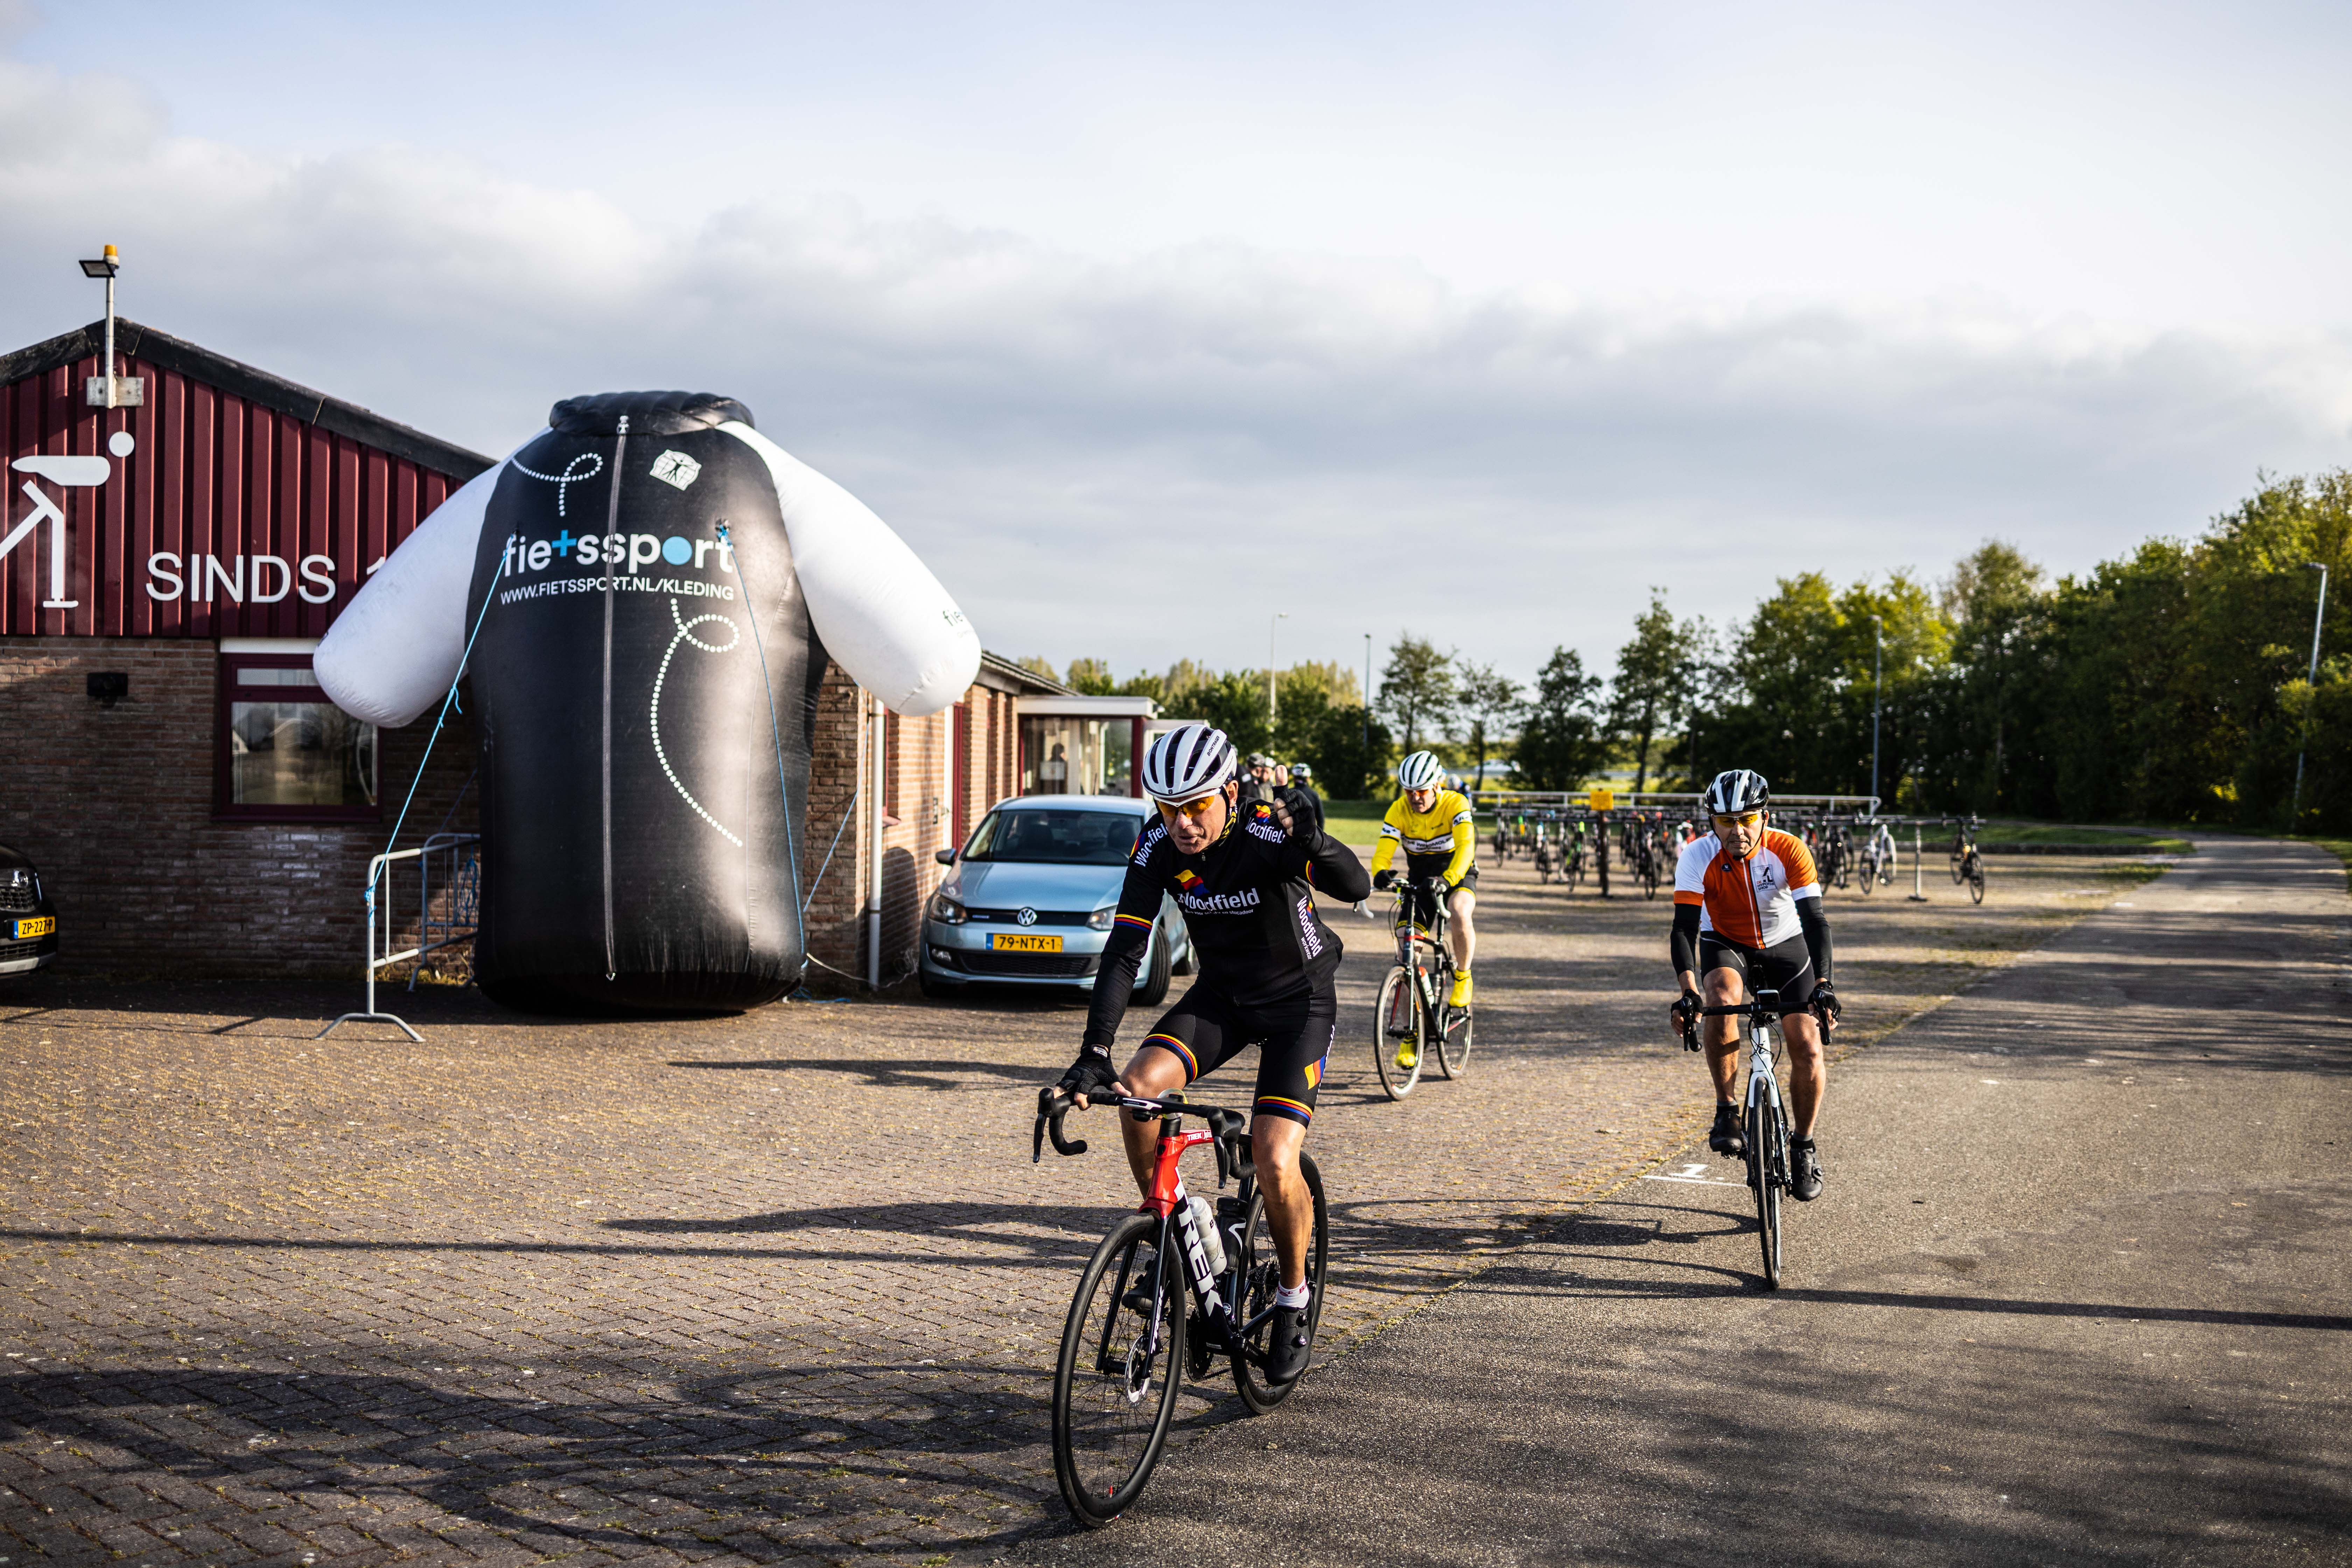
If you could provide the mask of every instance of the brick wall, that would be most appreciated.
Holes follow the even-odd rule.
[[[61,965],[80,973],[359,976],[363,952],[362,894],[368,859],[382,850],[433,727],[431,715],[380,737],[381,820],[359,823],[272,824],[213,818],[219,653],[208,639],[0,638],[0,839],[32,856],[60,910]],[[923,904],[946,875],[933,852],[956,846],[956,794],[973,826],[1018,778],[1012,693],[977,685],[966,693],[962,765],[950,769],[953,711],[891,721],[893,818],[882,835],[883,978],[887,984],[912,972]],[[812,973],[820,990],[862,983],[867,970],[864,912],[871,877],[869,800],[857,787],[868,766],[871,702],[838,668],[830,668],[820,693],[803,854],[809,952],[839,973]],[[461,713],[443,731],[397,846],[412,848],[436,830],[475,832],[475,734]],[[414,941],[414,862],[394,873],[394,946]],[[86,696],[85,675],[101,669],[129,673],[131,698],[108,710]]]
[[[59,911],[60,966],[79,973],[360,975],[363,952],[362,892],[368,859],[381,850],[432,729],[430,718],[380,738],[381,822],[279,824],[214,820],[218,650],[206,639],[0,638],[0,838],[33,858]],[[474,768],[475,738],[463,718],[454,718],[437,747],[401,838],[405,848],[441,826]],[[85,675],[103,669],[128,672],[131,697],[109,710],[87,697]],[[449,827],[474,831],[470,790]]]
[[[966,693],[965,757],[950,773],[953,709],[919,719],[894,717],[884,726],[890,769],[885,797],[889,817],[882,837],[882,977],[887,985],[912,973],[924,903],[948,873],[934,858],[937,849],[957,847],[955,798],[960,794],[970,825],[1009,791],[1017,771],[1012,693],[976,685]],[[809,877],[840,829],[832,866],[816,886],[808,918],[809,952],[840,973],[815,973],[811,984],[838,988],[866,974],[867,939],[864,918],[872,876],[870,800],[861,792],[845,828],[842,821],[875,742],[872,704],[837,668],[829,670],[821,694],[810,795]]]

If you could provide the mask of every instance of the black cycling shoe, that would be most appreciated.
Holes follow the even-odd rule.
[[[1798,1201],[1810,1202],[1818,1197],[1823,1189],[1823,1173],[1815,1144],[1811,1139],[1791,1140],[1790,1147],[1791,1168],[1790,1192]]]
[[[1311,1353],[1311,1333],[1308,1307],[1289,1308],[1276,1305],[1269,1329],[1266,1375],[1270,1382],[1278,1384],[1292,1383],[1307,1370]]]
[[[1711,1150],[1725,1155],[1736,1157],[1745,1153],[1745,1140],[1739,1119],[1739,1108],[1732,1104],[1718,1103],[1708,1141]]]

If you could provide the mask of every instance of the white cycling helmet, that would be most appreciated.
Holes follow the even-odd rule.
[[[1444,770],[1443,763],[1430,752],[1423,750],[1410,754],[1398,765],[1397,777],[1402,787],[1410,790],[1435,788],[1444,783]]]
[[[1155,800],[1181,805],[1218,790],[1233,775],[1235,752],[1227,734],[1202,722],[1182,724],[1159,736],[1147,752],[1142,780],[1145,793]]]
[[[1769,805],[1770,794],[1768,781],[1760,774],[1749,770],[1735,769],[1721,773],[1713,780],[1705,794],[1703,805],[1709,816],[1734,816],[1763,809]]]

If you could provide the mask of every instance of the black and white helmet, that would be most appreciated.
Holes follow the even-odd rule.
[[[1294,782],[1312,779],[1312,769],[1308,763],[1301,762],[1291,764],[1289,770]]]
[[[1397,777],[1402,787],[1408,790],[1434,788],[1442,784],[1444,777],[1444,765],[1430,752],[1423,750],[1409,754],[1398,765]]]
[[[1746,769],[1734,769],[1721,773],[1712,781],[1704,795],[1705,809],[1709,816],[1735,816],[1763,809],[1769,805],[1770,794],[1768,781],[1759,773]]]
[[[1158,736],[1146,753],[1142,781],[1145,793],[1155,800],[1181,805],[1218,790],[1233,774],[1236,752],[1225,733],[1206,724],[1191,721]]]

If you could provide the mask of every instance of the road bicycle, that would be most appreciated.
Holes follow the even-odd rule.
[[[1750,1051],[1742,1132],[1746,1142],[1747,1182],[1757,1205],[1766,1288],[1778,1289],[1782,1274],[1782,1194],[1790,1190],[1792,1176],[1788,1121],[1774,1071],[1780,1025],[1777,990],[1762,989],[1743,1004],[1703,1006],[1683,1014],[1683,1039],[1686,1050],[1700,1051],[1698,1018],[1726,1016],[1748,1020]]]
[[[1821,872],[1824,884],[1844,889],[1850,885],[1853,859],[1846,828],[1842,825],[1831,825],[1822,828],[1819,853]]]
[[[1433,1053],[1440,1076],[1449,1080],[1465,1076],[1475,1034],[1471,1012],[1449,1005],[1456,973],[1447,940],[1449,921],[1439,879],[1418,882],[1400,879],[1392,919],[1398,957],[1382,983],[1376,1005],[1374,1061],[1384,1091],[1391,1100],[1401,1100],[1413,1090]],[[1413,1045],[1413,1063],[1402,1068],[1394,1058],[1408,1040]]]
[[[1151,1195],[1111,1229],[1091,1255],[1073,1295],[1059,1349],[1053,1388],[1052,1436],[1059,1488],[1074,1517],[1090,1529],[1110,1523],[1138,1500],[1161,1456],[1184,1382],[1207,1377],[1217,1356],[1226,1357],[1243,1403],[1254,1415],[1267,1414],[1290,1395],[1298,1382],[1275,1383],[1266,1376],[1279,1266],[1249,1146],[1246,1115],[1237,1110],[1189,1104],[1180,1093],[1161,1098],[1120,1096],[1116,1105],[1139,1121],[1160,1122]],[[1312,1227],[1307,1259],[1309,1336],[1318,1324],[1328,1288],[1328,1216],[1322,1178],[1312,1156],[1300,1152],[1300,1172],[1312,1197]],[[1070,1095],[1051,1088],[1042,1090],[1033,1140],[1033,1163],[1049,1138],[1059,1155],[1084,1154],[1089,1145],[1066,1138],[1063,1120],[1074,1106]],[[1236,1192],[1211,1204],[1187,1190],[1179,1164],[1184,1153],[1205,1144],[1214,1148],[1220,1189],[1237,1180]],[[1183,1129],[1187,1114],[1203,1119],[1206,1131]]]
[[[1985,874],[1982,856],[1976,840],[1978,825],[1972,818],[1956,823],[1956,835],[1950,853],[1950,872],[1955,884],[1967,884],[1973,903],[1981,904],[1985,890]]]
[[[1896,874],[1898,853],[1892,833],[1885,823],[1877,823],[1856,857],[1862,891],[1866,897],[1877,885],[1891,885]]]
[[[1540,883],[1548,884],[1562,874],[1566,859],[1561,835],[1552,830],[1550,825],[1539,826],[1533,855],[1533,865]]]
[[[1564,861],[1559,875],[1569,892],[1573,894],[1582,880],[1587,868],[1586,828],[1582,821],[1562,823]]]

